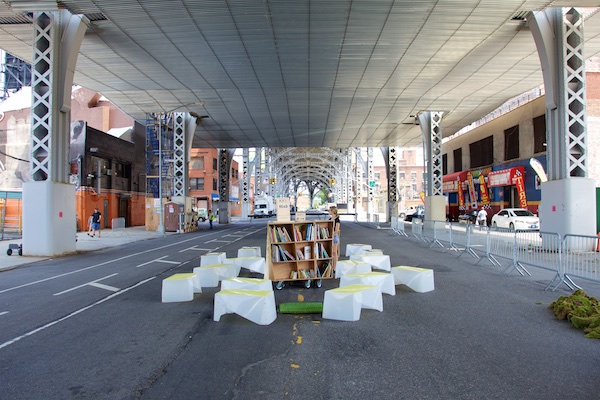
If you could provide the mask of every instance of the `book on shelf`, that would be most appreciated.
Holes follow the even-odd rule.
[[[307,245],[308,246],[304,246],[304,259],[310,259],[311,257],[311,246]]]
[[[298,249],[296,251],[296,259],[299,260],[304,260],[305,258],[304,259],[304,254],[302,250]]]
[[[301,241],[302,239],[302,234],[298,226],[294,226],[293,228],[294,236],[295,241]]]
[[[326,278],[330,277],[330,264],[329,262],[325,262],[322,266],[317,268],[317,271],[322,278]]]
[[[284,254],[287,258],[287,260],[296,260],[296,259],[288,250],[282,249],[282,250]]]
[[[311,232],[313,229],[313,225],[307,225],[306,233],[305,236],[305,240],[311,240]]]

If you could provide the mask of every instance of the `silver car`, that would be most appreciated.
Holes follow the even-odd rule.
[[[492,227],[505,228],[515,230],[539,230],[539,218],[527,209],[519,208],[507,208],[501,210],[491,218]]]

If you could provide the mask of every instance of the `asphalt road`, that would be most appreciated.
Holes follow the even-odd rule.
[[[570,294],[560,287],[556,292],[544,291],[549,277],[544,271],[531,277],[502,274],[503,269],[435,248],[425,248],[419,243],[364,224],[343,221],[342,243],[369,243],[390,255],[393,265],[415,265],[435,270],[436,290],[418,294],[400,285],[395,296],[384,295],[384,311],[363,310],[359,322],[324,321],[320,315],[279,315],[273,325],[259,326],[230,313],[217,322],[212,321],[215,288],[206,288],[191,302],[161,304],[161,282],[174,272],[188,272],[199,263],[199,256],[211,250],[225,251],[232,258],[241,246],[265,246],[265,223],[255,222],[216,226],[215,230],[168,236],[26,265],[0,274],[0,392],[3,399],[359,399],[531,399],[596,398],[600,387],[598,340],[589,339],[565,322],[556,320],[546,306],[561,294]],[[277,303],[292,301],[322,301],[324,290],[338,286],[339,280],[325,280],[322,288],[288,285],[275,293]],[[590,293],[596,295],[598,287],[591,286]],[[244,270],[244,276],[258,276]]]

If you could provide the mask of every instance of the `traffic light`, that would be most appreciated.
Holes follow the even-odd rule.
[[[276,178],[270,178],[270,184],[276,184]]]
[[[336,181],[335,179],[330,179],[330,184],[331,186],[335,185]]]

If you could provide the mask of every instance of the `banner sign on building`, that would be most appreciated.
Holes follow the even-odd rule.
[[[527,208],[527,202],[525,190],[524,180],[524,176],[519,170],[515,175],[515,184],[517,189],[517,193],[519,198],[520,207],[523,208]]]
[[[480,190],[482,206],[489,207],[490,205],[490,200],[489,193],[486,186],[485,179],[483,174],[480,174],[479,176]]]
[[[477,198],[474,185],[473,177],[470,171],[467,174],[468,188],[470,199],[471,204],[471,208],[477,208]]]
[[[457,191],[458,199],[458,204],[459,210],[465,210],[465,205],[464,196],[462,188],[462,183],[460,180],[460,178],[457,178],[458,192]]]

